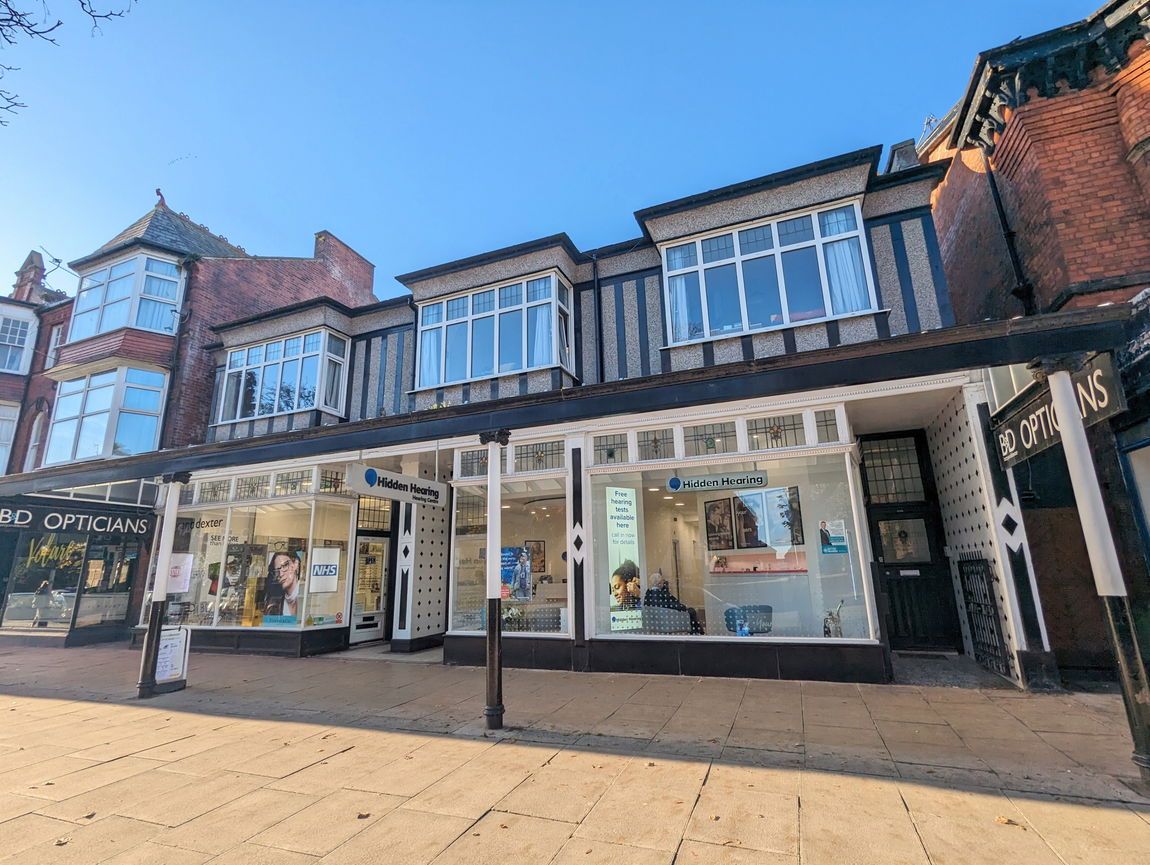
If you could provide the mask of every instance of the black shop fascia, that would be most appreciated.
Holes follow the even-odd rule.
[[[0,632],[38,639],[63,639],[66,645],[121,639],[128,633],[127,624],[137,614],[156,517],[149,508],[24,497],[0,499]]]

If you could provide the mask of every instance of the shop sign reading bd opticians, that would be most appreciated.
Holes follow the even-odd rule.
[[[1061,442],[1061,435],[1048,384],[1043,385],[1015,405],[1008,405],[1004,413],[992,416],[991,424],[1002,465],[1006,468],[1010,468]],[[1109,354],[1100,354],[1091,359],[1081,370],[1071,376],[1081,416],[1085,426],[1090,426],[1125,410],[1126,404],[1120,380],[1114,368]]]
[[[16,503],[0,502],[0,529],[25,529],[49,532],[145,535],[151,530],[152,522],[148,515],[136,513],[102,512]]]
[[[766,486],[767,476],[765,472],[721,474],[700,477],[684,478],[673,476],[667,481],[667,490],[673,493],[684,492],[727,490],[758,489]]]
[[[447,499],[447,486],[437,482],[386,471],[361,464],[347,464],[346,475],[348,488],[352,491],[364,495],[393,499],[412,503],[444,506]]]

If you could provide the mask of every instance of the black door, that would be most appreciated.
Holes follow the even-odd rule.
[[[880,577],[880,586],[888,601],[884,630],[893,649],[940,649],[961,651],[962,646],[950,568],[943,551],[944,546],[939,509],[924,433],[920,430],[862,438],[862,461],[864,489],[873,552]]]

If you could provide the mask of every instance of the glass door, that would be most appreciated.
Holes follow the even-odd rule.
[[[388,577],[389,540],[385,537],[367,537],[359,536],[357,540],[350,640],[352,644],[385,638],[386,604]]]

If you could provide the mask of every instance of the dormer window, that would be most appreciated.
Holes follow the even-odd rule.
[[[316,331],[229,351],[219,421],[226,423],[258,417],[312,410],[318,408],[342,415],[346,380],[347,338],[324,331]]]
[[[138,256],[83,275],[73,309],[69,343],[125,327],[129,327],[169,334],[176,332],[180,274],[178,266],[173,262],[149,256]]]
[[[858,314],[876,308],[872,276],[862,235],[862,217],[857,201],[834,208],[748,224],[662,248],[666,278],[666,304],[672,345]]]
[[[427,388],[502,375],[560,366],[569,370],[572,359],[573,329],[570,307],[571,289],[557,274],[544,274],[424,304],[419,309],[419,354],[418,387]]]

